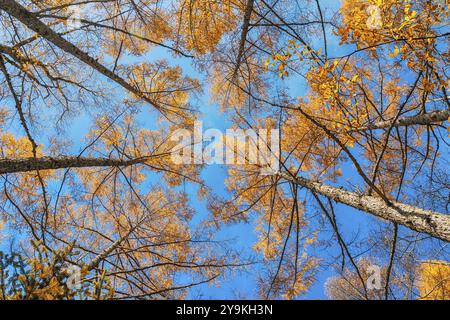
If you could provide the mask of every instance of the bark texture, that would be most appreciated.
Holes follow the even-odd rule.
[[[246,41],[249,30],[250,21],[253,10],[254,4],[254,0],[247,0],[246,8],[245,9],[244,18],[241,36],[239,47],[238,54],[236,61],[236,65],[234,73],[234,76],[236,76],[239,70],[243,55],[244,55]]]
[[[380,121],[374,123],[357,129],[352,131],[360,131],[380,129],[385,129],[390,128],[393,124],[393,127],[398,127],[414,125],[430,125],[443,122],[447,120],[450,116],[450,110],[446,109],[448,110],[435,111],[427,113],[414,116],[406,117],[398,119],[394,124],[392,120]]]
[[[62,156],[58,157],[25,158],[21,159],[10,159],[6,158],[0,159],[0,174],[24,172],[28,172],[38,170],[52,170],[66,168],[99,167],[110,167],[129,166],[135,164],[143,163],[149,159],[147,158],[140,158],[129,160],[102,158],[76,157],[74,156]]]
[[[450,215],[447,215],[423,209],[402,203],[394,202],[390,205],[378,197],[362,195],[339,188],[312,181],[301,177],[294,178],[284,173],[284,178],[316,193],[329,198],[339,203],[345,204],[354,208],[371,214],[388,221],[395,222],[416,231],[426,233],[434,237],[445,241],[450,242]]]
[[[131,233],[136,228],[133,228],[129,231],[122,237],[116,241],[110,246],[106,248],[103,252],[99,254],[87,264],[87,270],[91,271],[92,270],[96,268],[97,268],[101,261],[105,259],[115,250],[121,245],[121,243],[129,237]]]

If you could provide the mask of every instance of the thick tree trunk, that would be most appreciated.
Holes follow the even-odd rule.
[[[430,125],[443,122],[447,120],[450,116],[450,110],[446,109],[448,110],[436,111],[427,113],[414,116],[406,117],[398,119],[394,124],[394,127],[398,127],[414,125]],[[392,120],[388,120],[384,121],[379,121],[369,125],[351,131],[360,131],[380,129],[386,129],[392,127]]]
[[[51,170],[67,168],[98,167],[111,167],[128,166],[136,164],[143,163],[149,159],[147,158],[140,158],[129,160],[125,160],[105,158],[94,158],[70,156],[62,156],[58,157],[25,158],[21,159],[0,159],[0,174],[24,172],[39,170]]]
[[[395,202],[389,205],[381,199],[373,196],[360,195],[356,193],[309,180],[301,177],[294,178],[284,173],[284,178],[312,191],[335,201],[374,215],[383,219],[400,224],[416,231],[426,233],[434,237],[445,241],[450,242],[450,215],[446,215],[426,210],[406,204]]]
[[[6,12],[18,20],[45,39],[67,53],[77,58],[97,71],[114,81],[125,89],[148,102],[158,109],[160,109],[153,101],[144,95],[135,87],[100,63],[95,59],[91,57],[86,53],[54,31],[44,23],[39,20],[35,15],[20,4],[13,0],[0,0],[0,9]]]

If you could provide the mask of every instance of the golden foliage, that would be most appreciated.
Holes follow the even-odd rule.
[[[382,288],[369,290],[367,287],[368,280],[371,275],[370,270],[371,271],[370,267],[375,264],[372,258],[362,258],[356,263],[360,274],[358,274],[352,267],[353,271],[349,268],[345,268],[341,274],[330,278],[326,281],[326,291],[328,298],[338,300],[382,300],[385,298],[384,293],[384,285],[386,282],[386,267],[380,268],[381,274],[380,285],[381,283]]]
[[[420,299],[425,300],[450,300],[450,266],[448,262],[442,261],[426,261],[421,264],[418,271],[420,278],[418,285],[419,290],[420,294]]]
[[[177,29],[182,38],[184,45],[187,49],[192,50],[201,55],[205,54],[215,49],[217,45],[225,34],[235,28],[237,19],[237,8],[233,1],[229,0],[220,1],[214,0],[183,0],[179,2],[176,13]]]

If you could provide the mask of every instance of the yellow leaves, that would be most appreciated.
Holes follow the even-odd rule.
[[[241,2],[223,1],[188,0],[172,2],[156,15],[141,23],[135,15],[126,16],[129,20],[111,20],[114,26],[137,35],[187,48],[199,55],[213,53],[202,61],[213,61],[210,81],[213,100],[227,107],[236,107],[246,118],[251,111],[252,120],[258,118],[260,111],[278,119],[268,103],[258,101],[279,101],[297,110],[283,109],[280,122],[284,120],[282,153],[291,157],[286,164],[292,171],[303,170],[302,175],[321,181],[343,176],[341,161],[347,161],[340,147],[321,130],[298,112],[300,107],[339,138],[346,147],[353,148],[357,142],[360,146],[354,153],[369,149],[360,135],[346,132],[381,119],[393,119],[403,98],[400,83],[389,83],[396,74],[407,75],[390,68],[395,63],[402,64],[398,59],[388,60],[383,54],[374,59],[359,59],[358,54],[343,59],[325,60],[321,49],[314,50],[290,39],[278,49],[278,42],[287,39],[281,28],[267,28],[262,25],[252,27],[245,53],[245,61],[235,70],[236,32],[228,37],[228,33],[241,24]],[[130,259],[148,262],[173,261],[188,256],[197,257],[189,245],[174,243],[190,238],[189,223],[193,211],[185,194],[158,188],[150,190],[148,186],[154,182],[179,191],[187,178],[195,180],[199,177],[197,168],[173,165],[166,155],[146,160],[146,164],[123,168],[71,169],[68,177],[72,193],[58,199],[55,217],[50,216],[49,223],[57,225],[56,232],[65,241],[79,238],[83,246],[100,250],[132,226],[138,226],[136,233],[110,258],[121,260],[119,250],[133,253]],[[380,49],[391,57],[405,57],[409,68],[418,68],[424,60],[434,64],[433,55],[426,47],[435,45],[432,40],[410,40],[425,34],[419,25],[428,16],[404,1],[381,0],[353,1],[342,1],[343,24],[340,30],[341,40],[356,43],[358,47],[388,43]],[[213,210],[214,218],[228,222],[256,218],[259,238],[253,249],[263,256],[269,266],[280,256],[287,237],[295,199],[287,184],[277,188],[277,177],[263,178],[254,173],[257,168],[248,166],[231,170],[227,185],[237,199],[230,204]],[[190,127],[194,118],[186,109],[190,109],[188,91],[200,87],[199,81],[183,76],[182,69],[165,62],[134,64],[114,69],[142,93],[129,99],[131,107],[149,99],[166,115],[182,113],[177,126]],[[169,150],[165,132],[141,130],[136,123],[143,118],[129,116],[122,122],[113,124],[112,116],[100,118],[88,138],[95,143],[85,152],[85,156],[108,156],[125,159],[163,154]],[[277,286],[286,298],[294,298],[308,288],[307,270],[313,271],[314,260],[306,254],[306,248],[315,244],[316,240],[307,229],[301,206],[293,223],[299,226],[300,250],[296,251],[292,238],[288,242],[285,262]],[[269,74],[284,79],[292,70],[308,71],[306,77],[310,89],[304,101],[297,104],[282,89],[266,80]],[[148,51],[148,43],[121,32],[110,32],[107,37],[109,54],[116,56],[122,48],[137,55]],[[29,141],[6,135],[2,136],[2,150],[6,156],[30,156]],[[171,287],[173,283],[173,266],[148,272],[161,287]],[[380,170],[399,172],[393,148],[389,144],[386,154],[387,161],[380,164]],[[33,221],[40,221],[42,209],[29,200],[26,207]],[[436,82],[428,79],[418,83],[418,90],[434,91]],[[36,261],[33,270],[51,279],[50,270]],[[289,265],[297,253],[301,259],[299,270],[293,270]],[[403,111],[409,112],[410,104],[419,105],[415,92]],[[422,54],[419,60],[403,42],[408,42]],[[383,175],[380,184],[390,185],[393,176]],[[383,22],[376,21],[377,8],[367,9],[368,5],[378,6]],[[58,294],[58,284],[52,278],[48,286]],[[167,19],[166,11],[174,8],[178,16]],[[258,31],[268,29],[278,30],[259,36]],[[233,46],[221,46],[225,36]],[[156,253],[138,249],[145,246],[153,248]],[[158,249],[162,240],[172,244]],[[373,18],[373,28],[368,27],[368,18]],[[295,69],[298,60],[304,68]],[[54,204],[55,198],[53,193],[48,196]],[[265,58],[261,48],[270,54]],[[26,198],[17,191],[17,198]],[[362,162],[369,167],[373,161]],[[376,132],[372,140],[379,140]],[[377,73],[377,66],[384,71]]]
[[[113,124],[107,116],[101,116],[95,120],[95,128],[92,128],[87,136],[88,139],[101,141],[107,147],[118,147],[123,142],[123,138],[124,132],[122,127]]]
[[[283,79],[285,77],[289,76],[289,73],[287,69],[288,65],[287,66],[288,61],[292,56],[292,55],[289,49],[285,54],[278,53],[273,55],[269,58],[267,58],[264,64],[265,67],[268,72],[271,68],[275,68],[276,64],[277,65],[276,70],[278,74],[279,77]]]
[[[284,299],[291,300],[297,297],[308,290],[309,286],[307,285],[302,281],[297,281],[294,286],[292,286],[287,289],[285,294],[283,295]]]
[[[349,138],[346,144],[346,146],[350,148],[354,148],[354,142],[355,144],[354,138],[353,140],[350,136],[350,140]]]
[[[199,0],[193,1],[187,0],[179,1],[179,4],[176,14],[177,29],[183,38],[187,49],[192,50],[201,55],[208,53],[214,49],[220,41],[223,35],[234,29],[238,20],[237,11],[238,9],[231,0],[220,1],[210,0]]]
[[[235,107],[240,108],[247,105],[248,100],[248,96],[246,92],[251,92],[255,95],[265,96],[267,93],[267,85],[264,78],[265,70],[268,70],[261,65],[261,60],[253,56],[247,57],[247,63],[241,65],[240,69],[236,75],[234,63],[215,64],[211,71],[211,78],[210,76],[211,86],[210,91],[213,102],[218,103],[223,111]]]
[[[417,13],[416,11],[412,11],[411,14],[405,17],[405,20],[408,21],[412,20],[416,17]]]
[[[431,81],[430,79],[424,78],[423,77],[422,82],[423,90],[426,92],[433,92],[436,88],[437,90],[438,83],[435,81]]]
[[[430,1],[423,5],[417,5],[411,1],[395,0],[375,1],[371,0],[363,1],[357,1],[347,0],[342,2],[341,11],[343,22],[338,31],[338,34],[341,38],[341,43],[355,43],[358,48],[365,48],[372,47],[369,51],[380,52],[385,49],[378,44],[394,41],[401,39],[408,42],[411,45],[400,50],[397,46],[395,50],[388,55],[394,57],[401,53],[407,55],[421,55],[422,50],[433,51],[432,47],[434,31],[430,31],[441,19],[441,14],[438,9],[441,5],[434,4]]]
[[[31,256],[27,258],[19,253],[14,252],[10,255],[6,255],[0,254],[1,263],[5,269],[13,271],[3,278],[3,283],[8,289],[4,298],[18,300],[58,300],[80,298],[84,297],[84,290],[81,284],[83,278],[78,278],[79,284],[70,287],[72,272],[67,272],[66,263],[68,256],[72,254],[73,247],[69,246],[52,251],[46,249],[42,242],[38,241],[32,241],[30,251]]]
[[[405,16],[405,20],[408,21],[412,20],[416,17],[417,13],[417,12],[413,10],[411,12],[411,3],[407,2],[406,2],[404,10]]]
[[[275,64],[271,63],[271,59],[269,58],[267,58],[264,63],[264,65],[266,69],[267,70],[269,70],[272,66],[272,68],[275,66],[273,65]]]
[[[153,1],[144,1],[146,3],[130,9],[126,2],[122,2],[118,1],[110,6],[96,8],[97,12],[106,11],[102,14],[106,15],[114,27],[112,30],[106,29],[103,34],[104,36],[102,43],[108,54],[114,57],[125,51],[135,55],[143,55],[156,44],[165,42],[169,39],[173,39],[173,30],[170,24],[170,9],[159,5]],[[127,12],[125,20],[123,16],[123,12]]]
[[[24,137],[16,138],[12,134],[7,132],[0,136],[0,150],[3,157],[16,158],[24,158],[33,156],[33,151],[32,153],[33,148],[31,143],[28,138]],[[37,152],[37,156],[42,156],[42,147],[38,147]]]
[[[337,76],[333,72],[335,67],[327,64],[326,65],[313,68],[308,72],[306,76],[311,88],[311,91],[316,93],[325,100],[328,101],[334,100],[338,92],[339,86]]]
[[[271,55],[271,57],[266,59],[264,65],[267,71],[275,67],[277,73],[279,77],[283,79],[289,75],[288,68],[290,68],[290,64],[295,62],[294,56],[296,56],[298,60],[303,61],[304,59],[308,59],[316,65],[319,61],[318,57],[322,54],[322,48],[317,49],[319,50],[314,50],[309,47],[304,47],[296,42],[292,40],[288,40],[288,46],[280,52]],[[328,61],[326,66],[328,68]]]
[[[122,137],[122,133],[118,131],[114,130],[115,131],[112,131],[110,136],[107,142],[107,145],[113,146],[117,146]]]
[[[256,170],[252,170],[249,165],[244,170],[240,167],[236,169],[230,168],[227,184],[228,189],[234,194],[233,201],[222,203],[215,203],[217,220],[226,222],[245,221],[253,216],[256,221],[257,242],[253,245],[253,249],[264,258],[267,273],[273,275],[280,268],[274,285],[270,286],[271,279],[262,279],[258,280],[261,296],[265,297],[270,289],[270,297],[282,297],[290,299],[299,296],[307,290],[312,282],[310,277],[314,272],[318,261],[307,254],[308,248],[318,240],[308,231],[308,224],[303,215],[303,207],[299,200],[289,191],[277,186],[274,177],[261,177]],[[296,133],[304,127],[297,124],[292,130]],[[298,233],[299,242],[295,244],[296,232]],[[291,229],[291,223],[297,227]],[[304,128],[304,132],[308,132],[308,128]],[[284,257],[280,265],[280,257]],[[291,141],[290,137],[286,140]]]
[[[367,288],[363,288],[372,275],[371,266],[377,265],[378,267],[379,263],[368,257],[362,257],[357,263],[359,274],[349,268],[346,268],[337,276],[329,278],[325,284],[327,296],[331,299],[344,300],[366,300],[365,293],[367,291],[368,300],[375,300],[384,299],[384,294],[383,290],[367,290]],[[381,283],[385,283],[386,267],[381,268]],[[361,282],[360,276],[362,280]]]
[[[285,66],[283,64],[279,64],[278,69],[279,73],[279,77],[282,78],[289,76],[289,73],[286,69],[285,71]]]
[[[400,50],[398,46],[395,46],[395,48],[393,52],[388,54],[390,57],[395,57],[399,54]]]
[[[42,206],[43,202],[41,197],[39,197],[41,189],[41,178],[44,186],[50,178],[54,177],[54,172],[50,170],[39,170],[40,179],[37,175],[36,171],[21,173],[16,174],[15,183],[10,185],[9,192],[11,196],[19,195],[20,202],[16,204],[32,206],[35,205]],[[32,144],[27,137],[15,137],[11,132],[2,132],[0,129],[0,157],[17,159],[34,157]],[[42,146],[38,146],[36,150],[36,156],[39,157],[43,156]]]
[[[420,279],[418,285],[420,293],[420,299],[425,300],[450,300],[450,263],[443,261],[427,261],[422,263],[418,271]]]
[[[117,219],[117,228],[118,230],[127,231],[129,227],[128,226],[128,220],[126,215],[125,214],[121,214]]]
[[[133,102],[129,103],[136,103],[144,98],[151,101],[155,108],[164,113],[170,112],[171,116],[189,117],[193,115],[185,111],[189,96],[189,92],[197,92],[201,89],[199,81],[187,76],[183,76],[181,68],[178,66],[172,68],[166,60],[161,60],[154,63],[142,63],[120,68],[119,72],[123,74],[133,86],[139,90],[142,94],[141,96],[132,95]]]
[[[382,14],[383,8],[379,2],[370,3],[369,1],[353,1],[347,0],[342,2],[340,11],[344,22],[338,31],[342,43],[350,42],[357,43],[360,47],[359,43],[366,44],[370,44],[378,42],[380,38],[376,31],[383,26],[382,18],[385,16]]]
[[[27,282],[27,278],[26,275],[22,274],[18,276],[18,280],[22,282],[22,283],[26,283]]]
[[[64,294],[65,290],[63,284],[59,283],[58,279],[55,276],[51,277],[44,287],[33,288],[33,284],[29,283],[27,277],[24,275],[20,275],[19,280],[24,283],[28,290],[30,290],[29,295],[35,299],[44,300],[59,300]],[[35,281],[40,279],[32,279]]]

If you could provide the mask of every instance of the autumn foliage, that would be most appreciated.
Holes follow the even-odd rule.
[[[222,285],[241,272],[250,272],[256,285],[249,294],[266,299],[295,299],[307,294],[323,270],[334,270],[325,286],[330,299],[449,299],[449,256],[444,244],[450,241],[449,191],[450,183],[448,174],[450,99],[450,37],[449,28],[450,4],[447,0],[347,0],[325,5],[326,1],[206,0],[159,1],[155,0],[54,0],[36,1],[0,0],[0,253],[0,298],[5,299],[182,299],[191,297],[195,289]],[[176,164],[172,159],[177,143],[171,138],[178,129],[193,130],[194,122],[210,116],[234,129],[275,129],[279,131],[279,173],[262,174],[259,164],[230,165],[220,187],[203,164]],[[250,224],[256,240],[245,244],[245,253],[219,235],[223,230]],[[368,269],[378,264],[382,286],[373,292],[367,287]],[[69,267],[79,267],[80,282],[74,290],[70,285]]]

